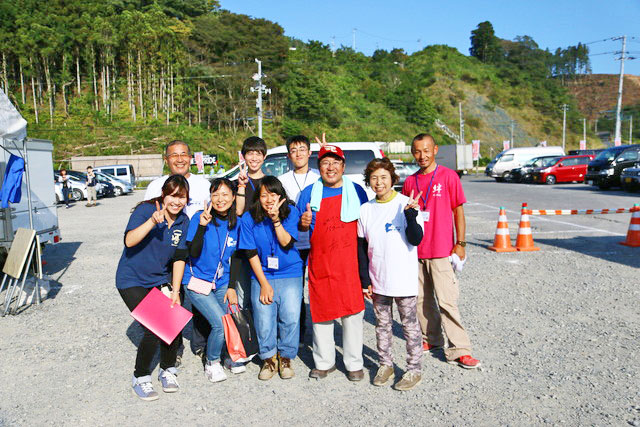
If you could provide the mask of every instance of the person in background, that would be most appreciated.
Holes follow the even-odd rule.
[[[376,194],[376,198],[362,205],[358,222],[358,237],[360,278],[363,286],[367,286],[366,296],[373,299],[374,312],[376,316],[376,337],[380,366],[373,381],[375,386],[383,386],[394,380],[394,373],[392,352],[393,332],[392,303],[395,301],[400,317],[407,348],[407,371],[394,387],[402,391],[410,390],[420,383],[422,367],[422,336],[417,316],[418,268],[417,245],[421,242],[423,235],[422,225],[417,222],[419,193],[415,198],[413,194],[409,197],[397,193],[393,188],[398,179],[393,165],[388,158],[373,159],[364,170],[365,182]]]
[[[118,291],[129,310],[133,311],[152,289],[170,285],[172,305],[180,303],[180,286],[184,269],[184,261],[187,256],[186,237],[189,224],[189,220],[183,210],[189,198],[189,186],[186,179],[181,175],[172,175],[165,180],[159,197],[139,203],[134,209],[124,232],[124,248],[117,268],[115,281]],[[144,335],[138,346],[134,373],[132,380],[133,393],[144,401],[156,400],[160,396],[154,391],[151,379],[151,365],[159,343],[160,345],[160,369],[158,378],[161,383],[163,391],[169,393],[178,391],[176,360],[178,347],[181,340],[180,333],[169,346],[148,329],[143,327]]]
[[[357,240],[357,220],[360,215],[360,205],[368,201],[365,190],[344,176],[346,158],[342,150],[337,146],[326,144],[318,152],[318,163],[321,179],[303,190],[299,197],[298,208],[302,214],[299,223],[299,231],[310,231],[309,276],[309,290],[310,306],[313,325],[313,355],[315,367],[308,375],[312,378],[321,379],[336,370],[335,359],[334,320],[341,319],[343,330],[343,357],[349,380],[358,382],[364,378],[363,363],[363,335],[364,299],[358,269]]]
[[[186,214],[190,218],[198,211],[204,209],[202,205],[203,201],[210,198],[209,190],[210,186],[210,182],[206,179],[202,177],[191,173],[190,170],[192,155],[190,148],[186,142],[179,140],[173,140],[165,148],[164,158],[171,175],[181,175],[185,177],[188,182],[190,191],[190,198],[186,204],[185,209]],[[204,360],[206,341],[206,337],[209,336],[210,330],[209,322],[204,318],[197,309],[193,309],[192,330],[192,337],[190,344],[192,352]],[[161,188],[169,175],[154,179],[149,185],[145,193],[144,199],[149,200],[160,196]],[[181,365],[181,356],[183,349],[182,344],[178,356],[178,365]]]
[[[311,147],[309,139],[303,135],[296,135],[287,139],[286,144],[289,159],[295,168],[278,177],[286,191],[288,198],[297,204],[302,190],[316,182],[320,178],[319,171],[309,167],[309,160],[311,156]],[[310,247],[308,231],[300,231],[295,246],[298,250],[303,261],[302,272],[302,282],[304,291],[305,273],[305,269]],[[300,343],[303,345],[304,341],[306,318],[306,310],[303,297],[301,304],[300,331]]]
[[[88,165],[87,169],[87,179],[86,184],[87,188],[88,198],[86,206],[88,207],[92,206],[96,206],[97,198],[96,189],[97,179],[92,167]]]
[[[59,172],[58,182],[62,184],[62,193],[65,204],[67,209],[70,208],[69,199],[70,201],[70,192],[69,177],[67,173],[66,169],[61,169]]]
[[[459,286],[449,258],[454,252],[464,261],[466,244],[465,237],[466,228],[463,204],[466,200],[460,180],[456,172],[436,163],[435,158],[439,150],[432,136],[422,133],[413,138],[411,149],[412,153],[420,169],[405,180],[402,192],[407,195],[422,193],[419,199],[420,216],[424,226],[424,237],[418,247],[419,269],[418,317],[422,330],[424,351],[432,351],[444,348],[445,341],[442,331],[446,334],[449,344],[445,351],[447,362],[469,370],[480,367],[480,362],[471,356],[471,342],[463,326],[458,306]]]
[[[264,140],[255,136],[244,139],[241,151],[244,161],[240,163],[240,173],[238,177],[238,188],[236,202],[236,210],[238,217],[249,211],[256,190],[260,185],[261,179],[265,176],[262,169],[267,150],[266,144]],[[232,280],[238,293],[239,303],[242,308],[251,308],[251,267],[246,256],[244,251],[239,250],[234,255],[232,262]]]
[[[187,297],[209,323],[211,328],[206,347],[205,375],[212,383],[228,379],[220,362],[224,344],[224,331],[222,319],[226,312],[227,303],[237,305],[237,296],[235,290],[229,287],[230,259],[237,247],[239,228],[235,208],[235,186],[227,178],[217,178],[212,182],[210,199],[205,204],[205,209],[196,213],[191,219],[186,239],[189,250],[189,257],[182,281]],[[189,282],[192,277],[212,283],[210,292],[204,294],[189,287]],[[247,370],[244,364],[236,364],[227,357],[224,362],[226,367],[236,374]]]
[[[258,338],[259,356],[264,361],[258,377],[261,380],[270,380],[277,371],[282,379],[291,379],[295,374],[290,361],[297,356],[298,348],[300,311],[302,296],[302,261],[294,244],[298,234],[297,226],[300,215],[288,198],[282,185],[278,179],[272,176],[266,176],[261,181],[255,193],[251,210],[241,218],[240,248],[245,250],[253,272],[251,293],[255,327]]]

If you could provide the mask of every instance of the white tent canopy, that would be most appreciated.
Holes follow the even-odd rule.
[[[0,138],[22,140],[26,137],[27,132],[26,131],[27,122],[16,109],[2,89],[0,89]]]

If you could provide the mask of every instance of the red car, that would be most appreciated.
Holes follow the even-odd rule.
[[[593,155],[575,155],[573,156],[566,156],[558,157],[555,162],[544,168],[538,168],[533,173],[533,181],[537,183],[545,183],[550,185],[561,182],[583,182],[587,171],[588,163],[596,157]]]

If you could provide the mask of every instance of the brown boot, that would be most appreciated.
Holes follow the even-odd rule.
[[[294,377],[295,373],[291,365],[291,359],[282,357],[278,353],[279,367],[279,374],[281,379],[290,379]]]
[[[265,381],[271,379],[275,374],[278,370],[277,365],[277,356],[273,355],[272,357],[267,359],[263,360],[263,365],[260,371],[258,376],[259,380]]]

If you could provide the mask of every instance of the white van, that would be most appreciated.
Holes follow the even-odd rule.
[[[133,186],[135,186],[135,175],[133,167],[131,164],[121,164],[117,165],[108,165],[94,166],[93,169],[94,171],[99,172],[110,175],[118,179],[129,183]]]
[[[371,189],[365,186],[363,174],[366,166],[372,159],[385,157],[383,153],[376,142],[330,142],[331,145],[337,146],[343,150],[346,158],[345,171],[344,175],[351,179],[352,181],[361,185],[366,191],[370,199],[375,195]],[[268,150],[262,169],[266,175],[280,176],[293,168],[287,156],[287,150],[286,145],[281,145]],[[311,168],[317,169],[317,154],[321,145],[312,142],[311,147],[312,154],[309,163]],[[222,175],[229,179],[236,180],[239,172],[237,165]]]
[[[565,156],[564,150],[561,147],[551,146],[549,147],[521,147],[513,148],[503,151],[496,156],[486,167],[485,174],[494,178],[499,182],[501,182],[508,178],[510,171],[520,167],[528,161],[536,157],[547,156]]]

